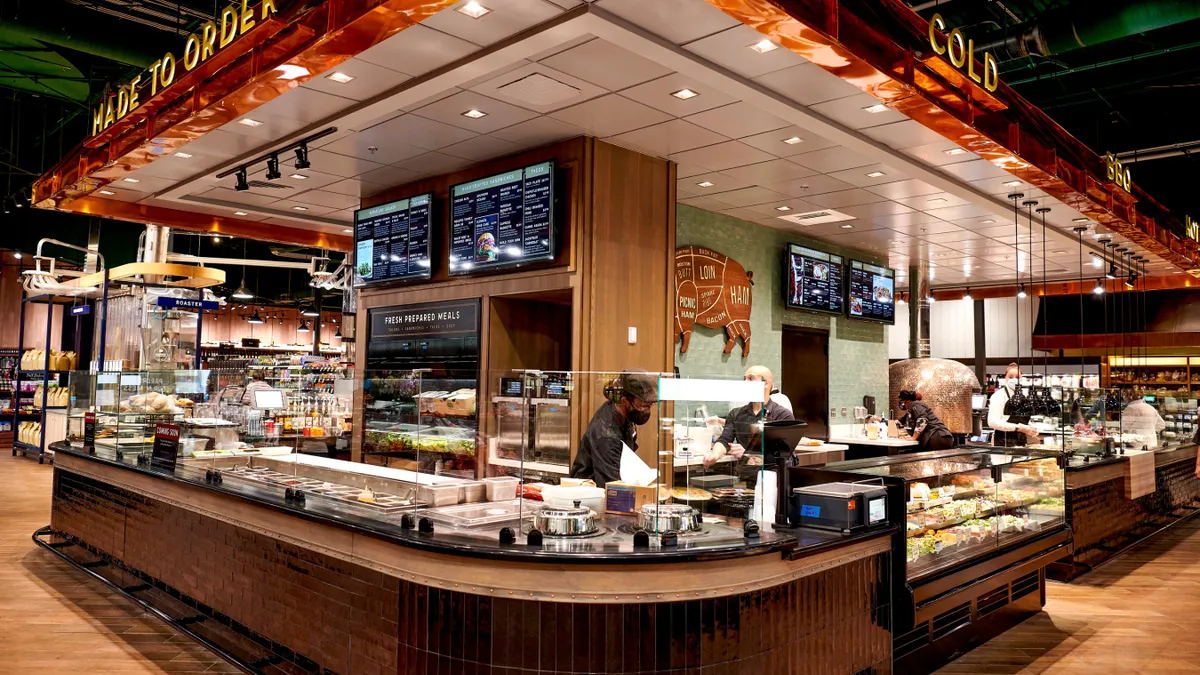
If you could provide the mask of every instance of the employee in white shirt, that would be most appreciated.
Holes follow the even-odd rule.
[[[1015,363],[1010,363],[1006,370],[1005,379],[990,398],[988,410],[988,425],[995,433],[992,445],[1003,447],[1013,447],[1024,446],[1029,438],[1038,438],[1037,430],[1028,424],[1030,420],[1029,416],[1012,416],[1003,414],[1005,407],[1020,385],[1020,375],[1019,366]]]
[[[1166,428],[1166,423],[1156,409],[1143,399],[1139,398],[1127,404],[1121,416],[1121,427],[1123,434],[1142,436],[1140,442],[1135,442],[1134,447],[1139,449],[1143,447],[1152,450],[1158,447],[1158,434]]]

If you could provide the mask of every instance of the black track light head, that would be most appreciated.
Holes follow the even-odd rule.
[[[235,191],[248,191],[250,188],[245,167],[236,172],[235,179],[236,180],[235,187]]]
[[[306,143],[303,143],[295,149],[295,154],[296,158],[294,166],[297,170],[309,169],[311,165],[308,159],[308,149]]]
[[[275,180],[281,178],[281,173],[279,167],[279,160],[277,154],[272,154],[268,159],[266,163],[266,171],[265,176],[267,180]]]

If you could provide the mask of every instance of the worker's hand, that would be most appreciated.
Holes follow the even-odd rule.
[[[758,455],[754,455],[747,458],[747,466],[762,466],[764,462],[762,457]]]
[[[734,442],[730,448],[730,454],[736,459],[741,459],[745,452],[745,448],[739,443]]]
[[[705,468],[709,468],[713,466],[718,461],[719,457],[714,453],[709,452],[705,455],[703,459],[703,465]]]
[[[1018,425],[1018,431],[1029,437],[1038,437],[1041,435],[1036,428],[1031,426],[1025,425]]]

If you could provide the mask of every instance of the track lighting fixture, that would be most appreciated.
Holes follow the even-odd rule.
[[[247,191],[251,188],[248,183],[248,179],[246,169],[243,167],[236,172],[235,179],[236,180],[235,187],[235,191]]]
[[[272,154],[268,159],[266,163],[266,171],[265,176],[267,180],[275,180],[281,178],[281,173],[279,167],[279,162],[278,155]]]
[[[1019,288],[1017,295],[1017,297],[1023,299],[1027,297],[1027,293],[1026,292],[1023,283]]]
[[[1093,289],[1093,294],[1100,295],[1104,294],[1105,290],[1101,280],[1097,280],[1096,284]]]
[[[310,305],[306,305],[301,308],[301,314],[306,317],[319,317],[320,313],[314,306]]]
[[[307,169],[311,167],[311,165],[308,159],[308,149],[306,143],[301,143],[295,150],[295,154],[296,158],[294,168],[298,170]]]

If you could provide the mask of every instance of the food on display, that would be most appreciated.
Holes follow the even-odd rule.
[[[357,500],[364,503],[375,503],[376,499],[375,495],[368,486],[361,491],[362,492],[358,495]]]
[[[180,407],[189,407],[179,405],[176,397],[156,392],[149,392],[132,396],[120,402],[118,406],[119,411],[123,413],[156,414],[172,414],[180,412]]]
[[[78,356],[74,351],[62,352],[55,350],[50,350],[48,370],[69,371],[78,369]],[[20,361],[20,370],[38,371],[47,369],[47,352],[38,348],[24,351]]]
[[[68,406],[70,402],[70,389],[53,384],[46,387],[40,384],[35,388],[33,400],[33,406],[37,408],[41,408],[44,401],[47,408],[64,408]]]
[[[712,493],[703,489],[695,487],[676,487],[671,490],[671,496],[676,499],[683,501],[704,501],[712,499]]]
[[[474,455],[476,450],[475,439],[464,436],[454,436],[412,431],[388,431],[368,430],[365,435],[365,444],[373,452],[423,452]]]

